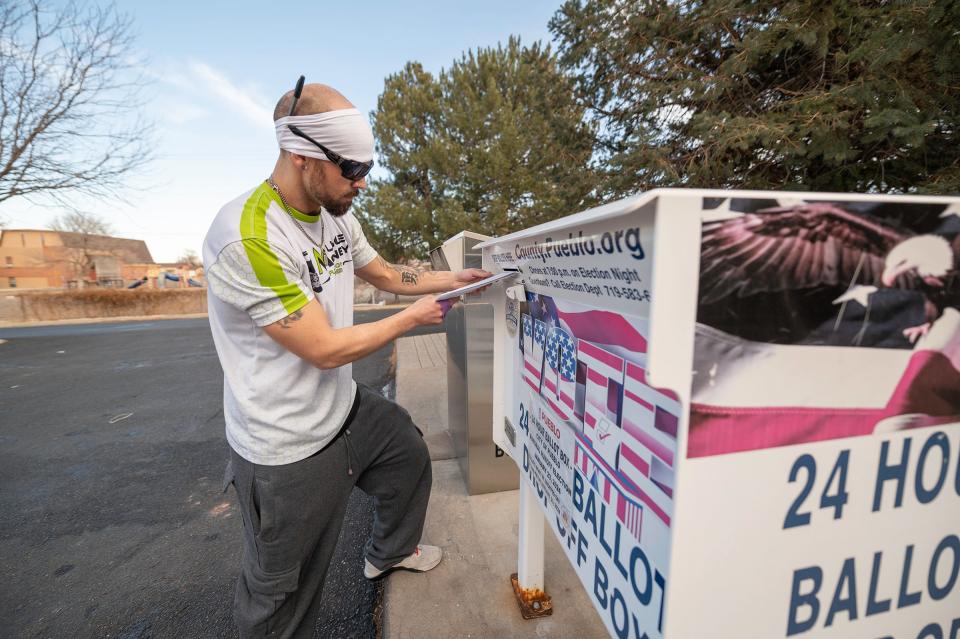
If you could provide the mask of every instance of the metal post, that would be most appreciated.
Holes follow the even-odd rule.
[[[520,481],[519,514],[518,573],[511,575],[511,581],[524,619],[528,619],[546,616],[552,614],[552,599],[544,592],[544,517],[539,507],[536,491],[525,481]]]
[[[520,495],[518,572],[521,588],[543,590],[544,580],[544,517],[538,505],[536,491],[526,482],[521,482]]]

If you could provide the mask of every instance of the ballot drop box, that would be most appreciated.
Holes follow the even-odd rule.
[[[493,305],[475,295],[467,295],[448,311],[444,319],[444,330],[446,337],[448,424],[455,454],[460,466],[468,494],[473,495],[517,489],[519,480],[516,467],[491,440],[492,389],[493,381]],[[458,271],[467,268],[481,268],[483,254],[475,246],[490,237],[463,230],[430,252],[433,269]]]
[[[512,282],[483,292],[494,307],[493,441],[513,459],[521,476],[519,590],[551,592],[536,537],[537,517],[553,531],[607,629],[616,638],[781,637],[960,638],[960,198],[668,189],[638,195],[479,244],[486,270],[518,272]]]

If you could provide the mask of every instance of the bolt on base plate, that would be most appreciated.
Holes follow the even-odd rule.
[[[527,619],[533,619],[552,615],[553,610],[551,597],[541,590],[537,589],[522,589],[519,584],[517,572],[511,575],[511,583],[521,611],[522,618]]]

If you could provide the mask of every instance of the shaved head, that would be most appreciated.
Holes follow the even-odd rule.
[[[354,108],[354,105],[339,92],[331,87],[323,84],[313,83],[304,85],[300,98],[297,103],[296,110],[293,115],[309,115],[341,109]],[[289,115],[290,108],[293,101],[294,90],[290,90],[281,97],[274,110],[274,121]]]
[[[338,164],[331,160],[329,153],[325,150],[320,154],[309,145],[310,151],[302,154],[281,148],[272,176],[278,192],[285,193],[291,205],[305,211],[318,211],[323,208],[336,217],[344,215],[348,212],[353,200],[366,185],[365,178],[354,180],[344,177]],[[354,105],[338,91],[325,84],[304,84],[293,116],[309,116],[347,109],[355,109]],[[281,97],[274,110],[274,123],[289,115],[294,99],[294,91],[290,90]],[[277,128],[278,142],[282,145],[281,137],[286,136],[299,141],[286,127]],[[372,139],[368,124],[364,123],[366,138]],[[328,125],[336,130],[336,124],[318,124],[318,129]],[[345,117],[353,117],[358,114],[349,114]],[[302,123],[308,130],[311,125]],[[363,127],[354,126],[355,131]],[[294,144],[292,148],[303,148]],[[350,148],[355,148],[342,140]]]

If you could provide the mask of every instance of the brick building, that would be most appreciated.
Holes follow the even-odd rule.
[[[154,262],[145,241],[42,229],[7,229],[0,232],[0,288],[75,288],[83,286],[122,286],[126,283],[145,277],[156,277],[159,267]]]

